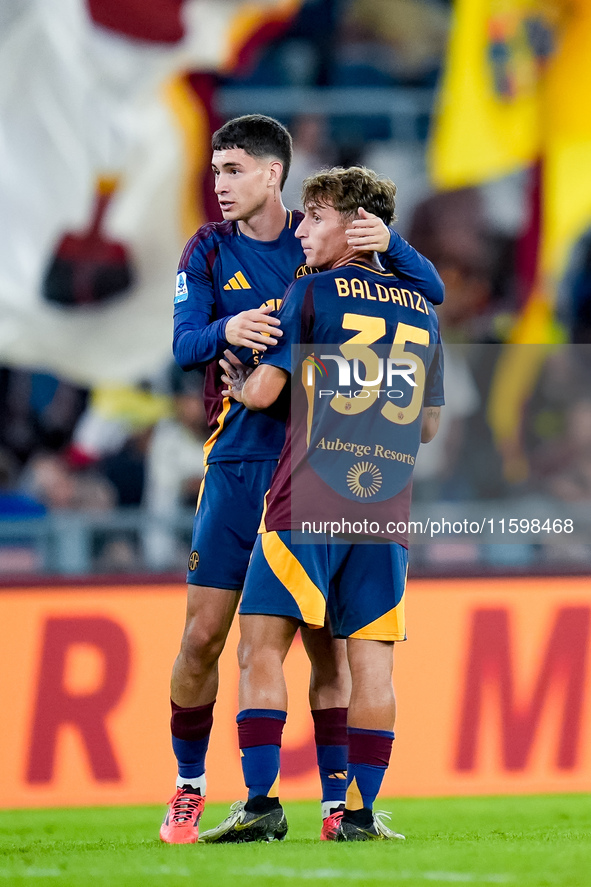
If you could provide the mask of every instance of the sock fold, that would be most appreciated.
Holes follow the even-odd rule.
[[[379,792],[390,758],[394,735],[392,731],[368,730],[357,728],[348,728],[349,745],[347,775],[346,814],[355,811],[371,811],[375,800]],[[366,815],[359,812],[359,816]]]
[[[178,767],[178,776],[177,785],[190,784],[200,789],[201,793],[205,794],[205,761],[213,720],[213,710],[215,701],[202,706],[187,708],[179,706],[171,699],[172,716],[171,721],[172,743],[174,753],[177,759]]]
[[[179,706],[171,699],[172,714],[171,719],[171,731],[173,736],[186,741],[190,741],[202,739],[210,734],[213,723],[213,709],[216,701],[200,706],[187,708]]]
[[[323,810],[336,807],[345,802],[348,742],[347,737],[347,708],[312,709],[317,760],[321,785],[321,801]]]

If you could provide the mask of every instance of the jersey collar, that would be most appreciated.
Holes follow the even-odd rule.
[[[289,233],[292,227],[294,214],[291,210],[287,210],[285,224],[278,238],[271,241],[263,241],[254,239],[249,237],[240,231],[237,222],[234,222],[234,231],[241,243],[258,252],[268,252],[282,248],[286,240],[290,239],[292,235]]]

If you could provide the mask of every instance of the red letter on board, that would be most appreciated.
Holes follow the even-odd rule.
[[[555,681],[562,689],[562,712],[556,758],[556,767],[566,770],[575,768],[578,757],[591,610],[587,607],[565,607],[558,609],[528,705],[518,706],[515,700],[515,680],[508,609],[478,609],[473,614],[458,738],[454,765],[457,771],[469,771],[475,769],[478,741],[482,730],[488,727],[483,724],[482,707],[484,693],[493,688],[499,702],[504,766],[509,772],[525,769],[549,688]]]
[[[129,672],[130,654],[128,638],[119,624],[105,617],[68,617],[47,619],[40,662],[40,674],[34,713],[26,779],[30,784],[49,783],[53,777],[58,736],[62,725],[72,725],[77,729],[85,745],[94,778],[99,781],[120,780],[121,774],[107,729],[106,717],[118,702],[125,688]],[[104,664],[102,683],[95,691],[84,694],[71,694],[64,683],[68,652],[75,646],[81,644],[93,646],[102,657]]]

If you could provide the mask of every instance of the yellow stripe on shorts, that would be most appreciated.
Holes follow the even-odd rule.
[[[404,596],[397,606],[370,623],[348,637],[369,640],[394,641],[401,641],[405,639],[405,627]]]
[[[302,565],[281,539],[276,531],[271,531],[262,534],[262,546],[265,557],[270,568],[279,581],[283,584],[293,597],[301,612],[303,621],[312,627],[324,627],[326,604],[323,594],[310,578]]]
[[[387,612],[372,622],[355,632],[349,637],[370,640],[395,641],[401,641],[405,639],[406,635],[405,612],[405,595],[408,571],[407,565],[403,595],[397,606]]]

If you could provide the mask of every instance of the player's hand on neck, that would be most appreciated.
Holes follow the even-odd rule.
[[[383,252],[387,249],[390,238],[390,231],[383,221],[374,214],[366,211],[363,207],[359,207],[357,217],[348,223],[345,233],[347,240],[347,248],[342,257],[333,263],[332,267],[338,267],[351,262],[361,262],[377,269],[381,268],[376,253]]]
[[[362,250],[373,251],[380,253],[387,251],[390,242],[391,232],[387,225],[376,215],[367,211],[363,207],[359,207],[356,218],[349,223],[346,233],[349,246]]]

